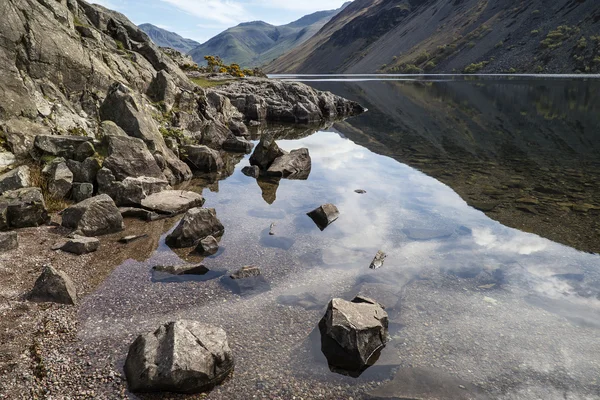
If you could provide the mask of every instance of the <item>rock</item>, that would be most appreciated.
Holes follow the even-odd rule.
[[[39,135],[35,137],[34,145],[37,150],[43,154],[46,154],[67,159],[76,159],[77,151],[83,143],[91,141],[92,139],[87,137],[81,136],[53,135]]]
[[[61,248],[61,250],[66,252],[75,254],[80,255],[91,253],[97,251],[100,245],[100,241],[96,238],[90,237],[86,237],[75,235],[75,237],[67,241]]]
[[[274,236],[275,235],[275,231],[274,230],[276,225],[275,223],[271,223],[269,230],[269,234],[270,236]]]
[[[52,162],[45,166],[42,172],[48,183],[48,192],[57,199],[65,198],[71,190],[74,176],[68,167],[64,158],[59,157],[53,160]]]
[[[141,235],[132,235],[126,236],[120,239],[119,242],[124,244],[128,244],[141,239],[146,238],[149,236],[147,234],[143,234]]]
[[[355,190],[355,193],[360,194],[364,194],[368,193],[364,190],[362,189],[359,189]]]
[[[47,266],[35,283],[34,287],[27,296],[28,300],[35,302],[51,302],[71,305],[75,304],[77,299],[74,285],[70,278],[63,272],[57,270],[50,266]]]
[[[219,249],[219,245],[217,239],[212,236],[208,236],[201,240],[196,248],[196,252],[204,256],[209,256],[213,255],[217,253]]]
[[[351,303],[342,299],[335,298],[329,303],[326,313],[319,324],[321,335],[322,352],[326,357],[332,370],[353,376],[359,375],[378,358],[378,354],[385,345],[388,339],[388,316],[381,305],[369,299],[357,296]]]
[[[173,78],[166,70],[160,70],[152,81],[147,92],[148,96],[155,102],[164,104],[165,107],[165,111],[169,112],[175,103],[177,92],[177,88]]]
[[[73,182],[84,183],[95,183],[97,175],[101,168],[102,168],[99,160],[93,157],[88,157],[82,162],[77,161],[73,160],[67,160],[66,162],[69,169],[73,174]]]
[[[273,204],[276,200],[277,192],[280,182],[281,178],[275,177],[257,177],[257,183],[261,190],[262,196],[265,202],[269,204]]]
[[[193,192],[177,190],[168,190],[148,196],[141,201],[141,205],[146,209],[160,213],[174,215],[183,213],[195,207],[202,207],[204,203],[204,198],[200,194]]]
[[[469,400],[473,399],[486,400],[490,398],[474,385],[439,370],[419,368],[401,368],[396,373],[392,380],[368,392],[366,398],[370,400],[385,400],[408,399],[431,400],[445,399],[452,400]]]
[[[166,242],[170,247],[181,248],[191,247],[197,244],[201,240],[209,236],[219,236],[223,234],[224,230],[223,226],[216,216],[216,209],[198,208],[189,209],[179,224],[172,233],[167,236]]]
[[[452,236],[454,232],[449,230],[441,229],[435,229],[413,228],[407,228],[402,230],[407,236],[409,238],[413,240],[424,241],[434,240],[439,239],[446,239]]]
[[[223,329],[193,321],[180,320],[163,325],[154,332],[140,335],[130,347],[125,364],[124,369],[130,392],[159,392],[198,393],[206,391],[223,381],[232,372],[234,365],[233,355],[229,347],[226,334]]]
[[[262,170],[267,170],[276,159],[288,153],[280,148],[276,143],[274,139],[267,137],[263,137],[258,144],[255,149],[250,159],[250,164],[254,166],[258,166]]]
[[[103,167],[110,170],[118,181],[122,181],[130,176],[134,178],[144,176],[166,180],[165,176],[157,164],[155,159],[142,139],[131,137],[111,136],[107,136],[104,140],[108,153],[108,157],[104,160]]]
[[[254,144],[244,139],[237,137],[231,137],[224,142],[222,146],[223,150],[248,154],[251,153],[253,148],[254,148]]]
[[[371,263],[369,268],[372,269],[378,269],[382,267],[387,256],[383,251],[379,250]]]
[[[1,217],[5,222],[0,221],[0,225],[6,224],[9,228],[15,228],[36,227],[45,224],[50,220],[41,190],[38,188],[26,188],[17,190],[6,192],[0,196],[0,214],[4,214],[6,217]]]
[[[122,208],[118,208],[124,218],[134,218],[139,219],[145,221],[154,221],[160,219],[159,214],[151,211],[139,208],[131,207],[126,207]]]
[[[30,173],[29,167],[25,166],[21,166],[0,176],[0,195],[5,192],[13,190],[17,190],[31,186]]]
[[[293,179],[306,180],[310,174],[311,168],[311,160],[308,149],[303,148],[301,149],[293,150],[288,154],[281,156],[274,160],[274,161],[268,169],[268,175],[277,176],[289,179]]]
[[[261,275],[261,272],[259,268],[254,266],[245,266],[241,268],[241,269],[230,275],[231,278],[236,280],[239,279],[244,279],[254,277]]]
[[[247,176],[254,178],[258,178],[260,175],[260,168],[257,166],[247,166],[242,169],[242,173]]]
[[[18,248],[18,237],[17,232],[0,232],[0,253],[10,251]]]
[[[178,265],[160,266],[156,266],[153,268],[155,271],[164,272],[173,275],[203,275],[207,274],[210,270],[203,265],[199,264],[200,265]]]
[[[99,186],[99,193],[106,193],[113,199],[118,206],[137,206],[141,205],[142,201],[149,196],[155,194],[162,192],[171,188],[167,180],[157,178],[141,176],[136,178],[130,177],[126,178],[121,182],[113,182],[107,186],[104,180],[98,180],[102,182]]]
[[[102,139],[107,136],[115,136],[128,137],[127,133],[116,124],[112,121],[107,120],[100,123],[98,137]]]
[[[497,201],[486,202],[484,201],[470,201],[469,204],[472,207],[480,211],[484,212],[488,212],[492,211],[501,204]]]
[[[93,157],[96,153],[96,151],[94,146],[91,142],[87,141],[81,144],[76,150],[74,155],[74,159],[77,161],[83,162],[86,158]]]
[[[93,197],[94,186],[90,183],[74,183],[72,186],[71,196],[73,200],[77,203],[90,198]]]
[[[8,203],[2,203],[0,197],[0,231],[4,231],[9,229],[10,227],[8,219]]]
[[[62,226],[73,229],[85,236],[98,236],[118,232],[124,229],[123,219],[113,200],[106,193],[98,196],[85,200],[66,209],[62,215]]]
[[[10,152],[2,151],[2,149],[0,149],[0,171],[3,171],[12,165],[14,165],[17,161],[17,160],[14,154]]]
[[[321,206],[307,214],[315,223],[322,231],[326,228],[332,223],[339,218],[340,213],[335,205],[329,203]]]
[[[182,146],[180,150],[183,159],[190,167],[194,171],[198,171],[208,173],[217,172],[224,167],[224,163],[220,154],[216,151],[206,146],[192,145]]]

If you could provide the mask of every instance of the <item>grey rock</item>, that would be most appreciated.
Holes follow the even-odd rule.
[[[254,166],[258,166],[262,170],[267,170],[276,159],[288,153],[278,147],[274,139],[267,137],[263,137],[258,144],[255,149],[250,159],[250,164]]]
[[[0,225],[7,225],[11,228],[15,228],[36,227],[45,224],[50,220],[41,190],[38,188],[26,188],[17,190],[6,192],[0,196]],[[6,215],[6,218],[1,217],[2,214]]]
[[[25,166],[21,166],[0,176],[0,194],[8,191],[20,189],[28,187],[31,185],[30,175],[30,171],[29,167]]]
[[[155,212],[139,208],[131,207],[125,207],[121,208],[118,208],[124,218],[134,218],[139,219],[145,221],[153,221],[159,219],[159,214],[155,213]]]
[[[223,234],[225,228],[217,218],[215,209],[201,208],[197,207],[189,210],[172,233],[167,236],[166,242],[170,247],[181,248],[191,247],[195,245],[201,240],[209,236],[219,236]]]
[[[372,269],[378,269],[382,267],[387,256],[383,251],[379,250],[371,263],[369,268]]]
[[[212,236],[208,236],[201,240],[196,248],[196,252],[204,256],[209,256],[213,255],[217,253],[219,249],[219,245],[217,239]]]
[[[156,77],[152,80],[147,93],[150,98],[155,102],[164,104],[167,112],[171,110],[176,100],[177,88],[173,78],[167,71],[162,70],[157,73]]]
[[[77,203],[90,198],[93,197],[94,188],[93,184],[89,183],[74,183],[72,186],[72,190],[71,195],[72,199]]]
[[[327,203],[310,212],[307,214],[315,223],[322,231],[326,228],[332,223],[339,218],[340,213],[335,205]]]
[[[260,168],[257,166],[247,166],[242,169],[242,173],[247,176],[254,178],[258,178],[260,175]]]
[[[35,302],[52,302],[62,304],[72,305],[76,303],[77,299],[76,292],[74,285],[70,278],[63,271],[58,271],[49,265],[44,270],[40,276],[36,281],[34,287],[27,296],[28,300]]]
[[[220,154],[216,151],[206,146],[192,145],[182,146],[180,150],[183,159],[190,167],[194,171],[198,171],[208,173],[217,172],[224,167],[224,163]]]
[[[178,265],[156,266],[153,268],[155,271],[167,273],[173,275],[203,275],[207,274],[210,270],[203,265],[187,265]]]
[[[128,205],[137,206],[141,205],[143,200],[149,196],[170,189],[170,185],[166,180],[155,178],[141,176],[143,177],[127,178],[121,182],[114,182],[108,186],[99,184],[99,192],[109,194],[118,206],[126,206]]]
[[[18,248],[18,237],[17,232],[0,232],[0,253],[10,251]]]
[[[111,136],[107,136],[104,140],[108,153],[108,157],[104,160],[103,167],[109,169],[114,175],[117,180],[121,181],[129,177],[139,177],[144,176],[166,180],[166,178],[157,164],[155,159],[143,140],[131,137]]]
[[[43,154],[46,154],[67,159],[76,159],[77,150],[83,143],[91,141],[91,138],[80,136],[54,135],[39,135],[35,137],[34,144],[35,148]]]
[[[85,236],[98,236],[118,232],[124,229],[123,219],[113,200],[108,195],[104,194],[83,201],[68,208],[62,213],[62,226],[73,229]]]
[[[107,121],[102,121],[98,129],[98,137],[103,138],[107,136],[115,136],[128,137],[127,133],[116,124],[112,121],[105,120]]]
[[[355,193],[360,194],[364,194],[368,193],[364,190],[362,189],[359,189],[355,190]]]
[[[260,276],[261,272],[259,268],[255,266],[245,266],[241,268],[241,269],[230,275],[231,278],[236,280],[239,279],[243,279]]]
[[[92,184],[96,181],[96,177],[101,168],[102,168],[99,160],[93,157],[90,157],[81,162],[74,160],[67,160],[66,162],[69,169],[73,174],[73,181],[81,183],[92,183]]]
[[[4,231],[9,229],[10,227],[8,219],[8,204],[0,201],[0,231]]]
[[[74,176],[68,167],[64,158],[58,158],[55,159],[50,163],[45,166],[42,172],[48,183],[48,192],[56,198],[65,198],[71,190]]]
[[[201,194],[193,192],[178,190],[168,190],[153,194],[140,201],[143,208],[163,214],[175,215],[183,213],[195,207],[202,207],[205,201]]]
[[[223,150],[234,152],[243,153],[247,154],[251,153],[253,148],[254,148],[254,144],[244,139],[237,137],[231,137],[225,141],[222,146]]]
[[[223,124],[213,121],[204,127],[202,131],[201,142],[202,145],[205,145],[213,149],[221,149],[225,141],[230,137],[231,133],[229,129]]]
[[[388,340],[388,315],[380,304],[367,298],[357,297],[351,302],[342,299],[334,298],[329,304],[325,315],[319,323],[319,327],[321,334],[322,351],[326,357],[331,368],[337,372],[350,374],[354,376],[358,375],[375,361]]]
[[[0,149],[0,172],[5,170],[9,167],[13,165],[17,162],[17,160],[14,154],[10,152],[2,151]]]
[[[163,325],[154,332],[139,336],[130,347],[124,368],[129,388],[132,392],[161,392],[198,393],[206,391],[223,381],[232,372],[234,365],[233,354],[229,347],[226,332],[222,328],[202,324],[198,322],[181,320]]]
[[[61,250],[78,255],[81,255],[91,253],[97,251],[100,245],[100,241],[96,238],[90,237],[86,237],[75,235],[74,238],[68,240],[61,248]]]
[[[288,154],[283,155],[274,160],[268,169],[268,174],[274,176],[278,176],[289,179],[295,179],[306,180],[310,174],[311,170],[311,160],[309,150],[305,148],[300,148],[302,149],[293,150]]]
[[[94,156],[96,152],[94,145],[89,141],[87,141],[83,143],[75,150],[74,156],[74,160],[82,162],[88,158]]]

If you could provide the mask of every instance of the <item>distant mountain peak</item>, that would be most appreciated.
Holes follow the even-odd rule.
[[[187,53],[194,48],[201,44],[191,39],[184,38],[176,33],[172,32],[149,23],[145,23],[137,26],[149,36],[154,43],[162,47],[169,47],[177,50],[183,53]]]

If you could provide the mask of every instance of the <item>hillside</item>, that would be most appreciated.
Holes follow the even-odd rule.
[[[163,47],[170,47],[183,53],[187,53],[194,48],[201,44],[193,40],[184,38],[177,34],[158,27],[154,25],[146,23],[138,26],[141,30],[145,32],[156,45]]]
[[[282,26],[275,26],[261,21],[247,22],[226,30],[208,41],[189,52],[196,63],[203,64],[205,55],[218,55],[227,63],[237,63],[244,67],[253,67],[263,65],[275,59],[290,50],[302,44],[316,34],[328,21],[346,6],[337,10],[321,11],[303,17],[298,20]]]
[[[435,73],[493,73],[506,72],[553,73],[600,72],[600,5],[597,1],[585,0],[580,1],[560,0],[549,2],[542,0],[521,1],[503,0],[492,1],[469,0],[357,0],[332,19],[314,36],[301,45],[268,65],[265,71],[273,73],[373,73],[377,72],[408,73],[430,72]]]

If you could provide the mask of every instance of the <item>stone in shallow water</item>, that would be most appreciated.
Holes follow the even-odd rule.
[[[448,238],[452,236],[453,232],[448,230],[427,229],[411,228],[403,229],[403,231],[410,239],[414,240],[425,241],[439,239],[444,239]]]
[[[255,266],[244,266],[239,270],[229,276],[233,279],[243,279],[247,278],[254,277],[261,275],[261,272],[259,268]]]
[[[217,239],[212,236],[208,236],[200,241],[196,248],[196,252],[204,256],[209,256],[213,255],[217,253],[219,249],[219,245]]]
[[[141,335],[130,346],[124,368],[129,388],[133,392],[172,392],[193,394],[209,390],[224,380],[232,372],[234,365],[233,354],[229,347],[226,333],[222,328],[204,324],[194,321],[180,320],[160,326],[156,331]]]
[[[319,228],[322,232],[326,228],[332,223],[339,218],[340,213],[335,205],[329,203],[323,205],[312,211],[307,214],[315,223]]]
[[[311,157],[307,148],[300,148],[302,149],[292,150],[289,154],[285,154],[275,159],[268,169],[267,173],[272,176],[282,177],[288,179],[307,180],[311,171]]]
[[[217,218],[215,209],[202,208],[198,207],[192,209],[187,212],[173,232],[166,237],[166,242],[170,247],[181,248],[191,247],[195,245],[201,240],[209,236],[218,236],[222,235],[224,231],[224,227]]]
[[[44,270],[36,282],[33,289],[28,295],[28,300],[35,302],[51,302],[71,305],[76,303],[76,291],[72,281],[64,272],[58,271],[49,265]]]
[[[153,268],[155,271],[167,273],[173,275],[203,275],[207,274],[210,270],[203,265],[199,264],[197,265],[176,265],[160,266],[156,266]]]
[[[379,250],[370,265],[370,269],[378,269],[382,267],[387,256],[383,251]]]
[[[146,238],[149,236],[146,234],[142,234],[140,235],[134,235],[126,236],[120,239],[119,242],[124,244],[128,244],[141,239]]]
[[[168,190],[158,193],[152,194],[141,201],[142,207],[159,213],[175,215],[183,213],[192,208],[201,207],[204,203],[204,198],[200,194],[193,192],[177,190]]]

